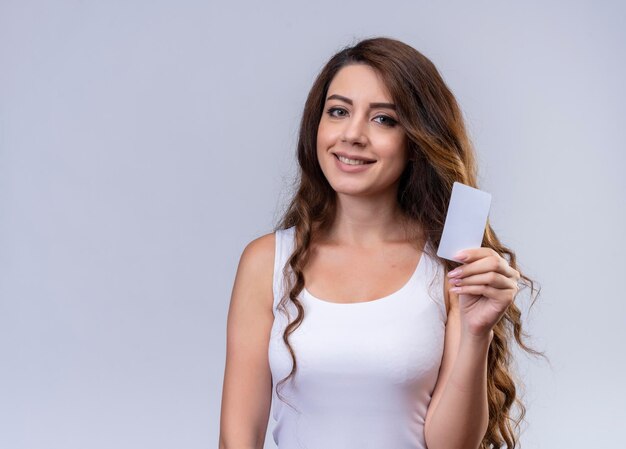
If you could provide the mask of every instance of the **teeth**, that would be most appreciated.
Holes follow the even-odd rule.
[[[344,163],[351,165],[361,165],[367,163],[364,161],[358,160],[354,160],[343,157],[344,156],[337,155],[339,160]]]

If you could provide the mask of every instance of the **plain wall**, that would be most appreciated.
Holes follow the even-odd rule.
[[[295,169],[295,144],[304,100],[319,69],[334,52],[362,38],[382,35],[401,39],[433,60],[463,108],[480,163],[480,187],[493,195],[490,221],[502,241],[516,252],[521,269],[543,287],[537,303],[527,315],[528,303],[521,302],[533,346],[546,352],[552,364],[520,355],[517,361],[526,386],[527,423],[521,441],[526,448],[614,447],[624,441],[620,430],[625,421],[625,295],[619,287],[625,244],[625,83],[626,6],[618,1],[437,2],[321,1],[312,2],[74,1],[5,1],[0,2],[0,447],[9,449],[192,448],[217,447],[229,299],[240,254],[247,242],[270,231],[282,210]],[[266,448],[274,447],[269,423]]]

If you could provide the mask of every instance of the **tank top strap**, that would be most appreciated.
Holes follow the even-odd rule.
[[[286,280],[283,274],[283,271],[293,250],[295,242],[295,226],[292,227],[275,231],[275,253],[273,279],[273,295],[274,293],[273,308],[275,311],[279,303],[286,291]]]
[[[437,256],[434,257],[425,252],[422,256],[426,258],[425,270],[426,274],[425,279],[428,295],[435,303],[438,309],[439,316],[442,322],[447,323],[447,312],[445,302],[444,289],[447,288],[447,284],[444,284],[445,272],[445,268],[441,260],[439,260]],[[431,252],[436,253],[436,249],[430,240],[427,243],[428,248]]]

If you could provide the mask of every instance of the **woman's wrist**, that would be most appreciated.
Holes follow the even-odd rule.
[[[486,331],[477,331],[468,329],[463,326],[461,334],[461,341],[473,344],[485,344],[489,345],[493,339],[494,335],[493,329]]]

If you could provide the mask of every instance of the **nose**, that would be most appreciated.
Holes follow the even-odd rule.
[[[366,142],[367,138],[364,131],[364,124],[362,120],[355,116],[355,118],[346,120],[344,122],[344,126],[342,131],[341,140],[342,142],[355,143],[363,146]]]

